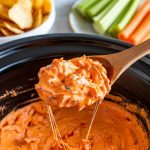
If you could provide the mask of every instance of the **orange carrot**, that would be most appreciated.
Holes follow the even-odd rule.
[[[150,29],[147,35],[146,33],[146,37],[145,35],[141,42],[143,42],[147,40],[148,39],[150,39]]]
[[[141,22],[146,15],[150,10],[150,0],[146,0],[138,10],[135,15],[126,27],[118,34],[118,38],[122,40],[126,40],[133,32],[136,28]]]
[[[150,30],[150,13],[148,13],[146,17],[145,17],[141,23],[137,28],[131,35],[127,40],[128,41],[136,45],[140,43],[140,40],[141,42],[143,38]]]

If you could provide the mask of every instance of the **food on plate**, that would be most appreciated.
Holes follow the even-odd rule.
[[[32,26],[34,27],[32,28],[35,28],[39,26],[42,22],[42,10],[40,9],[38,10],[36,10],[33,15],[33,16],[35,20]]]
[[[122,40],[125,40],[126,41],[130,36],[138,27],[142,21],[148,13],[150,10],[150,2],[149,0],[145,0],[141,6],[138,10],[135,15],[126,27],[118,34],[118,38]]]
[[[135,1],[128,0],[124,1],[120,0],[115,0],[109,1],[111,0],[100,1],[96,1],[92,0],[90,1],[82,0],[75,6],[75,10],[83,17],[89,21],[92,22],[94,30],[98,33],[101,34],[108,34],[112,35],[111,32],[108,32],[109,29],[112,28],[111,30],[113,30],[112,26],[113,26],[116,24],[115,28],[117,28],[115,32],[117,31],[117,33],[125,27],[132,17],[137,9],[138,6],[140,2],[140,0],[133,0]],[[83,4],[86,3],[86,5]],[[115,31],[111,31],[113,32]],[[116,34],[115,35],[116,37]]]
[[[112,0],[102,0],[98,2],[92,7],[88,8],[86,12],[87,12],[87,15],[85,15],[89,18],[91,19],[89,20],[92,20],[94,16],[95,16],[107,6],[111,1]]]
[[[102,15],[101,19],[98,19],[98,20],[94,22],[93,26],[96,32],[102,34],[106,33],[106,32],[115,21],[121,14],[123,10],[127,5],[129,2],[129,0],[124,0],[126,1],[117,0],[119,1],[115,1],[115,3],[103,17]]]
[[[106,5],[106,8],[101,11],[100,10],[100,14],[99,12],[96,16],[93,17],[93,22],[98,22],[104,15],[108,13],[110,9],[114,6],[115,3],[116,5],[116,1],[112,1],[112,3],[111,1],[107,7]]]
[[[0,35],[3,36],[8,36],[12,35],[19,34],[26,32],[35,28],[41,25],[47,18],[51,12],[51,0],[1,0],[0,3]]]
[[[17,33],[15,34],[20,34],[24,32],[25,31],[23,31],[16,26],[18,25],[12,24],[14,23],[4,21],[2,25],[3,25],[3,27],[11,31],[12,32]]]
[[[143,42],[149,39],[150,39],[150,30],[144,37],[141,42]]]
[[[53,5],[50,5],[49,0],[43,0],[43,4],[42,9],[44,15],[50,14],[48,13],[50,12],[52,8],[50,7]]]
[[[129,42],[134,44],[135,45],[139,44],[147,33],[150,32],[150,12],[143,20],[140,25],[130,36],[127,40]]]
[[[139,4],[140,0],[132,0],[134,1],[130,1],[121,14],[116,20],[110,28],[109,27],[108,34],[115,37],[116,37],[119,32],[124,29],[125,25],[126,26],[133,16],[135,12],[136,11]]]
[[[32,4],[31,0],[18,0],[18,2],[11,7],[13,8],[10,8],[8,13],[10,20],[17,24],[20,27],[18,28],[25,29],[29,28],[31,27],[33,22],[32,13]]]
[[[93,25],[93,29],[94,29],[96,33],[101,34],[109,35],[120,39],[133,44],[136,45],[148,38],[144,38],[150,31],[149,24],[150,20],[149,16],[150,10],[150,0],[146,0],[142,3],[140,7],[138,7],[141,2],[140,0],[128,0],[124,1],[120,0],[111,0],[113,1],[107,0],[104,1],[100,0],[101,1],[92,0],[89,2],[85,0],[81,0],[80,2],[76,4],[74,8],[75,8],[76,12],[83,17]],[[84,3],[86,3],[85,7]]]
[[[8,12],[9,9],[0,3],[0,20],[3,19],[9,19]]]
[[[39,80],[38,84],[35,85],[35,89],[36,89],[41,99],[45,101],[47,103],[52,103],[59,106],[60,107],[69,107],[78,106],[78,109],[81,110],[86,106],[87,106],[91,105],[97,101],[102,101],[106,95],[110,90],[110,82],[107,76],[107,72],[100,62],[96,61],[95,61],[85,56],[81,56],[83,57],[74,58],[69,60],[65,60],[62,58],[58,59],[54,59],[50,65],[41,68],[38,75],[39,76]]]
[[[17,3],[18,0],[1,0],[0,3],[7,6],[8,7],[10,7],[16,3]]]
[[[83,0],[79,2],[75,9],[78,11],[81,16],[86,17],[86,12],[88,8],[89,8],[98,2],[100,0],[89,0],[91,1],[87,0]]]
[[[88,107],[81,111],[78,111],[73,107],[66,109],[65,108],[53,109],[53,112],[62,138],[66,148],[66,150],[108,150],[112,149],[131,150],[148,150],[149,144],[149,140],[147,131],[140,119],[136,116],[145,116],[145,112],[142,107],[140,109],[134,104],[128,104],[127,102],[123,102],[123,100],[120,102],[121,98],[118,97],[116,103],[115,100],[115,96],[109,96],[114,98],[114,99],[105,100],[103,102],[100,106],[100,108],[97,113],[89,139],[89,142],[82,140],[85,138],[89,125],[93,111],[93,106]],[[19,150],[17,149],[26,150],[64,150],[62,140],[54,141],[54,139],[48,118],[47,109],[44,101],[38,101],[29,105],[12,112],[5,117],[0,123],[0,150],[8,150],[8,148],[12,150]],[[118,99],[119,99],[119,103],[123,104],[121,105],[117,103]],[[133,114],[137,112],[137,115]]]
[[[4,35],[9,36],[14,34],[10,31],[4,28],[0,28],[1,33]]]
[[[42,8],[44,1],[45,0],[33,0],[33,7],[34,9],[38,9]]]

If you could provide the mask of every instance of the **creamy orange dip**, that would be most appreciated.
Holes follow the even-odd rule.
[[[54,59],[51,65],[41,68],[39,74],[38,73],[39,79],[39,83],[35,85],[35,87],[41,99],[47,102],[53,102],[60,107],[67,107],[78,106],[79,110],[83,109],[86,105],[91,105],[97,101],[99,100],[103,100],[105,96],[110,90],[109,80],[107,77],[107,73],[105,68],[98,61],[94,61],[90,59],[85,56],[77,58],[74,58],[69,60],[65,60],[62,58],[58,59]]]
[[[141,123],[135,115],[131,113],[124,109],[124,107],[109,101],[104,100],[99,109],[90,134],[89,140],[91,144],[91,149],[94,150],[148,150],[149,144],[148,136]],[[49,121],[45,104],[43,101],[40,101],[29,105],[14,112],[12,112],[7,116],[0,122],[0,150],[65,150],[59,147],[62,145],[55,145],[54,140]],[[62,137],[69,150],[82,150],[80,148],[86,135],[89,125],[93,111],[93,106],[87,107],[83,110],[79,112],[75,107],[67,108],[61,108],[57,110],[53,110],[56,121]]]

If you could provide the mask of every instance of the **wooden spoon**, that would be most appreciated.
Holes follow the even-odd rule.
[[[113,85],[113,84],[120,76],[125,70],[138,60],[144,56],[148,54],[150,54],[150,39],[149,39],[144,42],[138,45],[128,49],[124,51],[113,54],[105,55],[100,55],[88,56],[92,59],[97,60],[103,64],[103,65],[106,69],[108,74],[108,78],[110,79],[110,84]]]
[[[150,54],[150,39],[138,45],[128,49],[124,51],[113,54],[105,55],[101,55],[89,56],[91,59],[99,61],[105,67],[107,71],[107,75],[110,81],[110,85],[112,86],[114,82],[118,79],[123,72],[135,62],[144,56],[148,54]],[[88,139],[93,123],[94,120],[96,115],[95,115],[98,109],[100,102],[99,100],[95,106],[94,111],[90,124],[86,137],[86,139]]]

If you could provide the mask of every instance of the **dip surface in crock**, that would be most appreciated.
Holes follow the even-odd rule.
[[[90,134],[89,141],[91,142],[92,150],[147,150],[149,146],[149,142],[147,134],[144,129],[141,123],[137,118],[137,117],[126,110],[118,104],[108,101],[104,100],[99,109]],[[44,102],[40,101],[29,105],[16,111],[11,113],[2,120],[0,124],[0,150],[51,150],[53,145],[54,140],[49,121],[46,108]],[[88,107],[81,111],[76,111],[78,110],[74,107],[70,108],[62,108],[54,111],[55,118],[62,137],[65,143],[70,147],[79,149],[83,139],[85,138],[89,125],[93,111],[93,107]]]

